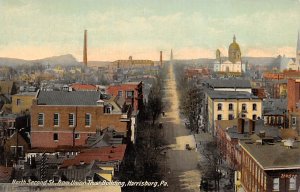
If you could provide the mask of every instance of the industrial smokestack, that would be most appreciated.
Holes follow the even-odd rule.
[[[84,41],[83,56],[83,63],[86,67],[87,65],[87,30],[85,30],[84,33]]]
[[[162,61],[163,63],[162,56],[162,51],[160,51],[160,66],[162,66]]]

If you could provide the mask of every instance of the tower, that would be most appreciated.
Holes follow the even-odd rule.
[[[171,48],[170,61],[174,60],[173,59],[173,53]]]
[[[87,30],[85,30],[84,33],[84,40],[83,55],[83,63],[86,67],[87,65]]]
[[[162,51],[160,51],[160,65],[161,67],[163,63],[162,56]]]

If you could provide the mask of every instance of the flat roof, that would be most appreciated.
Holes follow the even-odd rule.
[[[246,150],[265,170],[284,169],[300,169],[300,143],[299,141],[295,141],[292,148],[289,148],[285,147],[283,142],[276,142],[273,144],[263,144],[265,145],[257,144],[245,140],[240,140],[239,142],[242,148]]]
[[[207,90],[206,92],[209,97],[213,99],[259,99],[258,97],[248,92],[242,91],[223,91]]]

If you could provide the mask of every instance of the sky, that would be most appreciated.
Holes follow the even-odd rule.
[[[170,50],[173,49],[174,59],[215,58],[215,49],[220,49],[223,56],[227,56],[228,47],[232,40],[234,33],[241,48],[242,56],[276,56],[280,54],[295,58],[298,32],[300,28],[300,0],[71,0],[0,0],[0,57],[8,57],[26,59],[35,59],[66,54],[73,54],[78,61],[82,61],[83,45],[83,37],[84,29],[88,30],[88,60],[102,60],[111,61],[119,59],[126,59],[131,56],[135,59],[146,59],[159,60],[159,50],[163,50],[164,59],[169,59]]]

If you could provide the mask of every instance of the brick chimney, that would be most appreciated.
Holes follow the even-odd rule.
[[[162,55],[162,51],[160,51],[160,66],[162,66],[163,62]]]
[[[85,30],[84,33],[84,41],[83,56],[83,63],[86,67],[87,65],[87,30]]]
[[[244,132],[245,120],[241,118],[238,118],[238,123],[237,130],[239,134],[244,134]]]
[[[250,119],[249,120],[249,133],[250,135],[254,133],[255,131],[255,121],[254,121]]]

